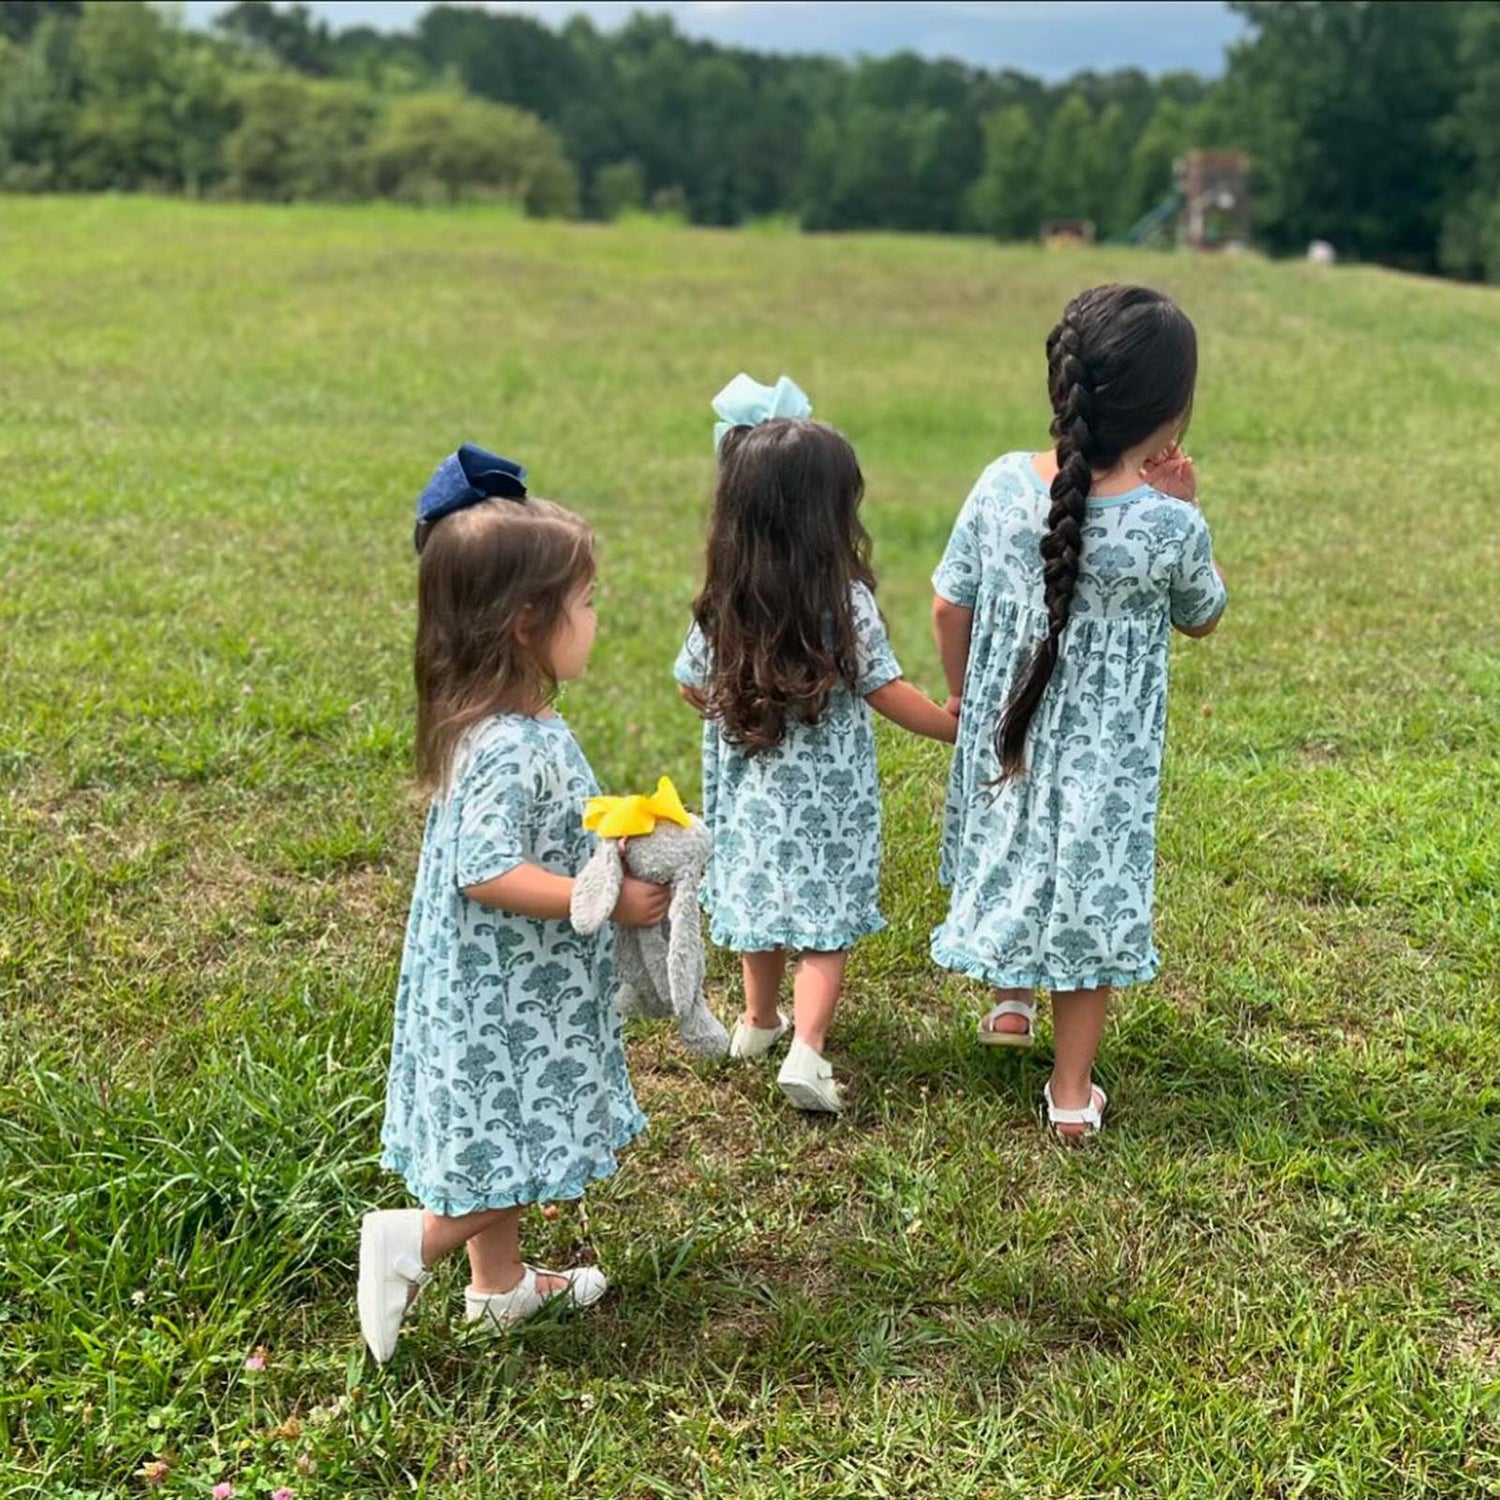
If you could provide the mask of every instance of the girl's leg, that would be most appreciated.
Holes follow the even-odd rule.
[[[425,1212],[423,1218],[422,1261],[429,1270],[438,1261],[473,1239],[500,1224],[509,1217],[513,1222],[512,1235],[516,1232],[514,1226],[518,1221],[518,1208],[479,1211],[465,1216],[451,1217]]]
[[[517,1207],[500,1211],[491,1222],[466,1241],[471,1270],[470,1291],[478,1295],[494,1295],[511,1291],[523,1278],[525,1271],[519,1244],[521,1209]],[[537,1276],[537,1291],[544,1295],[567,1290],[568,1280],[564,1275]]]
[[[1051,1088],[1054,1103],[1060,1109],[1083,1108],[1090,1104],[1092,1088],[1092,1067],[1102,1039],[1111,991],[1106,987],[1052,993],[1054,1060]],[[1086,1128],[1080,1125],[1060,1125],[1054,1128],[1062,1135],[1081,1135]]]
[[[786,952],[778,949],[769,951],[742,954],[742,962],[746,1003],[744,1020],[746,1025],[763,1030],[774,1029],[778,1024],[778,999],[786,965]]]
[[[981,1025],[986,1031],[1016,1035],[1024,1035],[1032,1028],[1023,1016],[1012,1014],[983,1018]],[[1035,1005],[1035,989],[1001,988],[994,991],[996,1004],[1012,1001]]]
[[[798,964],[794,984],[794,1028],[796,1038],[820,1054],[824,1051],[827,1033],[840,995],[848,955],[846,951],[803,953]]]

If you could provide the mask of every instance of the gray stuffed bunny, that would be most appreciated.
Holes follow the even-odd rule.
[[[598,823],[599,846],[575,881],[571,899],[571,925],[584,936],[598,931],[616,907],[626,869],[637,878],[673,888],[668,917],[656,928],[619,928],[616,933],[615,960],[622,987],[618,1003],[621,1014],[656,1018],[676,1017],[687,1050],[701,1057],[720,1057],[728,1051],[728,1032],[708,1008],[702,990],[705,962],[698,906],[698,890],[712,847],[712,837],[702,820],[682,813],[686,826],[668,817],[658,818],[650,832],[612,837],[608,818]],[[648,806],[646,798],[610,799]],[[680,813],[674,790],[670,798]],[[622,855],[621,841],[629,845]]]

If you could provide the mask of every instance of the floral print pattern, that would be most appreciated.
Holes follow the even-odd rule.
[[[583,868],[594,842],[581,823],[584,801],[598,791],[595,779],[563,719],[505,714],[476,725],[459,750],[451,787],[434,797],[428,813],[398,986],[381,1160],[430,1212],[451,1216],[533,1202],[580,1197],[587,1184],[616,1170],[615,1153],[646,1125],[632,1093],[617,1015],[609,929],[582,938],[566,922],[537,920],[484,907],[462,893],[525,862],[570,877]]]
[[[704,819],[714,835],[714,849],[702,895],[714,942],[739,953],[779,949],[818,952],[841,951],[885,926],[878,905],[880,807],[871,712],[864,698],[902,675],[871,591],[861,583],[850,589],[859,656],[857,690],[836,689],[819,724],[790,723],[780,746],[750,757],[728,742],[713,721],[704,723],[702,745]],[[695,624],[676,662],[677,681],[701,691],[711,665],[708,644]]]
[[[959,517],[933,582],[940,596],[975,611],[959,729],[946,806],[940,878],[951,890],[948,916],[931,937],[935,962],[998,987],[1072,989],[1145,982],[1159,966],[1152,935],[1156,819],[1166,719],[1168,642],[1172,625],[1201,626],[1218,618],[1227,597],[1214,567],[1209,529],[1197,508],[1147,487],[1088,502],[1080,575],[1055,674],[1029,728],[1027,776],[997,789],[993,729],[1022,663],[1046,631],[1040,552],[1051,497],[1025,452],[1001,457],[980,476]]]

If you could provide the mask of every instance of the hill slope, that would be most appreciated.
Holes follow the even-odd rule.
[[[1045,254],[966,242],[537,225],[487,213],[204,208],[142,201],[7,201],[0,223],[0,622],[0,1005],[0,1205],[8,1266],[0,1320],[0,1464],[7,1494],[115,1495],[147,1460],[170,1455],[173,1493],[232,1477],[242,1493],[621,1494],[1451,1495],[1500,1488],[1497,896],[1496,571],[1500,297],[1373,272],[1114,252]],[[633,1038],[632,1061],[653,1128],[614,1183],[532,1235],[543,1261],[596,1246],[619,1290],[598,1314],[494,1346],[449,1329],[457,1272],[444,1272],[387,1376],[360,1364],[351,1307],[356,1215],[394,1187],[374,1169],[390,1001],[420,816],[408,797],[411,499],[439,455],[469,437],[526,460],[536,490],[585,510],[603,535],[601,647],[565,709],[607,784],[696,783],[696,733],[668,678],[693,586],[711,469],[709,396],[736,370],[793,374],[862,454],[883,604],[910,675],[936,690],[925,582],[970,483],[996,452],[1046,441],[1041,339],[1080,285],[1127,277],[1165,286],[1199,322],[1204,370],[1191,439],[1234,602],[1218,638],[1177,648],[1159,895],[1165,978],[1121,1003],[1101,1064],[1118,1109],[1095,1151],[1049,1150],[1031,1119],[1046,1060],[984,1056],[968,1041],[980,996],[927,966],[943,753],[884,737],[889,932],[859,950],[834,1045],[857,1101],[832,1129],[790,1117],[763,1072],[695,1067],[657,1030]]]

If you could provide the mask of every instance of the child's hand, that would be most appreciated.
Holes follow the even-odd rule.
[[[956,695],[949,697],[944,706],[944,711],[956,719],[961,716],[961,698]]]
[[[1140,476],[1145,482],[1161,492],[1192,504],[1196,504],[1196,476],[1193,461],[1174,443],[1163,453],[1147,460],[1140,470]]]
[[[627,874],[623,878],[619,897],[612,913],[612,920],[618,924],[629,927],[648,928],[659,925],[667,916],[672,893],[669,887],[642,880]]]

